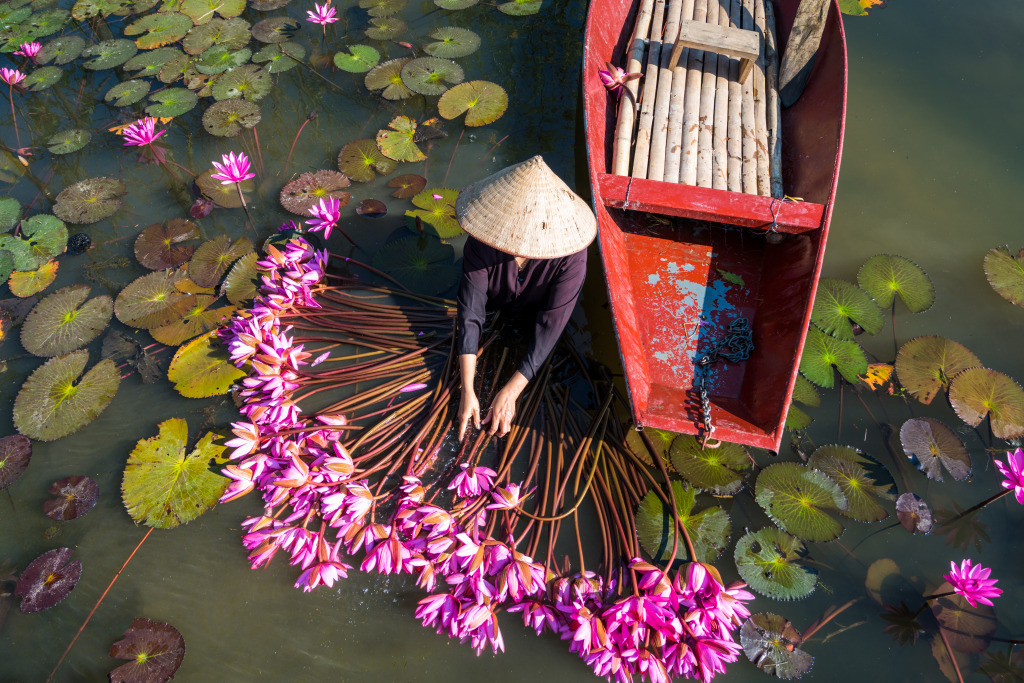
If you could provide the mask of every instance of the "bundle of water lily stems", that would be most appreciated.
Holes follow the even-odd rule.
[[[665,469],[650,468],[622,447],[621,427],[613,417],[611,385],[594,383],[581,359],[570,351],[559,351],[522,396],[516,425],[506,438],[492,438],[482,432],[460,444],[451,437],[452,395],[459,381],[453,336],[454,303],[327,272],[328,257],[299,236],[266,248],[260,291],[251,308],[235,318],[223,334],[234,363],[248,371],[241,392],[248,421],[235,423],[226,502],[257,489],[265,502],[264,515],[243,522],[252,568],[263,567],[281,550],[303,569],[295,585],[308,591],[346,576],[360,557],[362,571],[412,575],[430,595],[421,601],[415,614],[424,624],[481,649],[504,649],[497,614],[517,611],[528,627],[557,634],[600,675],[627,681],[638,675],[658,682],[681,676],[707,681],[739,655],[731,634],[749,613],[744,603],[752,598],[741,583],[726,587],[712,566],[693,562],[678,570],[656,567],[641,559],[632,515],[639,501],[653,489],[669,511],[676,509]],[[513,366],[490,323],[479,357],[480,377],[499,378]],[[677,515],[673,544],[694,550]],[[589,533],[600,538],[600,552],[583,540]],[[576,376],[577,392],[562,385]],[[599,406],[578,404],[606,396]]]

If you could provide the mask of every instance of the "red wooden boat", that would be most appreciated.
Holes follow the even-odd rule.
[[[610,174],[618,104],[614,95],[605,90],[598,72],[608,63],[624,67],[640,0],[591,0],[586,27],[583,79],[587,148],[601,255],[635,424],[701,436],[706,433],[698,388],[704,375],[713,438],[778,451],[819,278],[838,177],[846,111],[847,73],[845,37],[836,0],[830,0],[827,21],[809,80],[800,99],[781,112],[782,177],[785,194],[799,201]],[[709,364],[703,372],[695,362],[726,335],[733,319],[748,318],[754,347],[747,361]],[[768,0],[773,3],[780,53],[785,50],[800,0]],[[768,228],[785,236],[769,235]]]

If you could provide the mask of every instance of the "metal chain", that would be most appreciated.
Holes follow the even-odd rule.
[[[726,336],[715,344],[708,353],[702,356],[700,360],[696,362],[697,387],[699,392],[701,416],[705,432],[701,438],[701,448],[717,448],[721,443],[711,446],[707,445],[714,431],[710,413],[710,401],[708,397],[706,385],[707,375],[707,368],[715,362],[723,360],[730,363],[736,363],[748,359],[754,347],[749,321],[745,318],[736,318],[730,325]]]

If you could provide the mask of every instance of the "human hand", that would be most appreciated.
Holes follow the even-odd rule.
[[[472,418],[475,428],[481,429],[480,409],[479,402],[472,388],[464,389],[461,396],[459,412],[459,427],[458,438],[460,443],[464,437],[470,418]]]
[[[510,431],[516,412],[516,401],[526,383],[525,378],[517,372],[509,382],[498,392],[491,405],[490,411],[483,423],[490,423],[489,434],[493,435],[504,436]]]

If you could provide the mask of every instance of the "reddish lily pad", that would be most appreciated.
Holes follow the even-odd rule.
[[[740,643],[749,660],[764,672],[784,680],[798,679],[811,670],[814,661],[812,656],[798,647],[802,642],[801,636],[791,622],[783,617],[772,613],[760,613],[753,615],[744,622],[740,630]]]
[[[154,272],[137,279],[123,289],[115,302],[115,316],[124,324],[145,329],[165,325],[181,317],[195,305],[195,295],[183,293],[175,287],[175,283],[187,277],[183,269]]]
[[[352,180],[359,182],[370,182],[375,178],[377,173],[387,175],[394,171],[397,165],[395,161],[386,157],[382,154],[373,140],[361,139],[349,143],[343,147],[339,154],[338,161],[339,170]]]
[[[387,183],[388,187],[398,188],[391,195],[396,198],[410,198],[421,192],[426,186],[426,179],[422,176],[414,174],[405,174],[394,178]]]
[[[971,426],[978,426],[988,415],[993,434],[1000,439],[1009,440],[1024,437],[1024,390],[1007,374],[981,367],[965,370],[954,377],[949,389],[949,400],[957,414],[964,422]]]
[[[228,236],[222,235],[201,245],[196,251],[189,263],[188,269],[191,280],[202,287],[213,287],[217,285],[221,278],[235,261],[254,249],[252,242],[247,237],[242,237],[232,242]]]
[[[32,444],[28,437],[21,435],[13,435],[0,438],[0,490],[5,489],[19,479],[29,465],[32,453]]]
[[[508,97],[506,91],[498,85],[487,81],[475,80],[459,84],[446,91],[438,101],[438,109],[441,117],[451,120],[466,112],[465,124],[470,127],[482,126],[492,123],[503,115],[508,105]]]
[[[376,219],[381,218],[387,215],[387,207],[382,201],[374,199],[365,199],[357,206],[356,211],[357,215],[365,218]]]
[[[284,186],[280,194],[280,200],[283,207],[292,213],[306,217],[311,216],[310,209],[314,206],[319,205],[320,201],[328,197],[332,197],[340,202],[340,206],[345,206],[349,201],[351,197],[350,193],[342,190],[352,185],[349,177],[340,172],[328,170],[319,170],[302,174]]]
[[[465,76],[464,71],[456,62],[436,57],[420,57],[409,61],[401,68],[401,78],[403,83],[416,93],[432,96],[441,95],[453,85],[463,82]]]
[[[401,74],[402,69],[412,58],[397,58],[385,62],[371,68],[364,78],[364,84],[369,91],[381,90],[381,96],[388,100],[399,100],[411,97],[416,94],[402,81]]]
[[[55,280],[58,269],[58,264],[57,260],[52,260],[31,271],[21,271],[12,273],[8,282],[11,293],[18,297],[25,298],[35,295],[49,287]]]
[[[924,336],[909,340],[900,348],[895,361],[895,369],[901,385],[913,396],[922,403],[929,404],[940,391],[948,389],[952,378],[965,369],[981,366],[981,362],[975,354],[961,344],[946,338],[937,336]]]
[[[113,302],[109,296],[102,295],[85,302],[91,290],[90,285],[80,284],[63,288],[46,297],[35,306],[22,325],[21,338],[23,346],[34,355],[48,357],[60,355],[81,348],[97,337],[109,324],[113,311]]]
[[[969,454],[959,437],[947,426],[937,419],[923,417],[906,420],[900,431],[900,439],[905,453],[929,478],[940,482],[943,481],[942,468],[946,469],[955,480],[962,481],[968,478],[971,472],[971,462]]]
[[[48,492],[57,497],[45,501],[43,507],[44,514],[52,519],[60,521],[68,521],[84,515],[94,507],[98,499],[99,489],[97,484],[92,478],[85,476],[72,476],[54,482],[49,488]]]
[[[972,607],[962,595],[952,594],[953,588],[948,582],[943,582],[935,592],[944,595],[930,603],[930,607],[953,650],[969,654],[977,654],[987,650],[997,629],[997,623],[994,607],[980,603]]]
[[[53,211],[63,221],[74,224],[92,224],[113,215],[122,205],[122,198],[127,192],[127,187],[119,180],[107,177],[95,177],[80,181],[62,190],[57,196]]]
[[[258,271],[257,267],[258,255],[253,251],[236,261],[222,283],[221,288],[221,294],[227,298],[234,306],[239,306],[255,297],[257,290]]]
[[[913,492],[908,492],[899,496],[896,504],[897,518],[905,529],[912,533],[928,534],[933,526],[933,517],[930,508],[927,503]]]
[[[181,245],[182,242],[200,238],[199,228],[192,222],[178,218],[161,223],[153,224],[141,232],[135,243],[134,249],[137,260],[145,267],[151,270],[162,270],[168,268],[175,268],[187,262],[195,250],[195,245]]]
[[[168,378],[182,395],[189,398],[204,398],[224,394],[230,390],[233,383],[245,376],[244,372],[232,364],[226,351],[217,339],[215,331],[211,331],[191,341],[179,348],[172,359],[168,371]]]
[[[31,562],[21,573],[14,594],[22,598],[19,608],[23,613],[32,613],[51,608],[63,601],[76,586],[82,574],[82,562],[71,559],[73,552],[71,548],[57,548],[44,553]]]
[[[124,634],[123,639],[113,644],[110,650],[110,657],[129,661],[110,672],[109,677],[111,683],[160,683],[172,679],[183,660],[185,653],[185,642],[179,631],[169,624],[136,616],[132,625]]]

